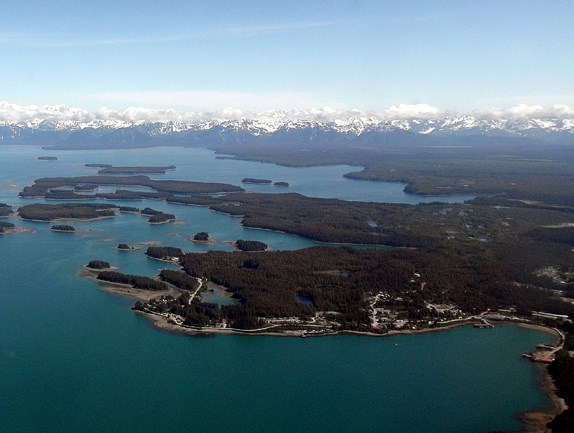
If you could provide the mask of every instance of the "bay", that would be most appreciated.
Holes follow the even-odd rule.
[[[128,311],[134,301],[100,291],[97,282],[81,277],[82,265],[95,258],[109,261],[123,272],[153,275],[168,264],[146,258],[142,251],[120,252],[113,248],[121,241],[132,245],[153,242],[180,247],[187,251],[231,248],[223,241],[244,238],[264,241],[274,249],[295,249],[315,244],[305,239],[271,231],[243,229],[239,220],[198,207],[172,205],[156,201],[143,201],[135,206],[148,206],[176,214],[181,224],[147,225],[143,216],[124,214],[112,220],[72,223],[79,231],[73,235],[49,231],[51,224],[7,219],[33,232],[0,236],[0,415],[2,431],[13,432],[307,432],[479,432],[520,429],[516,415],[529,409],[549,407],[538,381],[540,372],[519,356],[537,344],[551,342],[552,336],[533,330],[502,326],[482,331],[468,327],[437,333],[379,338],[346,335],[307,339],[232,335],[196,338],[157,331],[145,318]],[[302,171],[266,164],[216,159],[213,153],[199,149],[148,149],[135,151],[57,152],[58,161],[38,161],[34,157],[52,155],[36,147],[3,146],[0,150],[2,170],[0,177],[0,201],[17,205],[34,201],[17,198],[18,189],[41,176],[81,175],[93,172],[83,167],[83,163],[113,163],[117,165],[178,165],[177,170],[156,177],[237,183],[243,177],[268,177],[274,180],[300,180],[300,192],[321,179],[326,185],[356,181],[339,179],[350,167],[312,168]],[[192,244],[187,238],[199,231],[207,231],[216,238],[215,244]]]

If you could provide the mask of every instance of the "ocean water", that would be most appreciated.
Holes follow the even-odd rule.
[[[380,338],[346,335],[308,339],[242,336],[190,337],[155,330],[145,318],[130,312],[131,299],[102,292],[96,282],[80,276],[82,265],[93,259],[107,260],[123,272],[153,275],[168,264],[146,258],[141,251],[119,252],[113,248],[121,241],[133,245],[151,242],[180,247],[188,251],[229,248],[225,241],[241,238],[262,240],[275,249],[297,249],[315,244],[311,241],[281,233],[241,228],[240,220],[197,207],[171,205],[157,201],[119,203],[141,207],[147,206],[175,213],[180,224],[148,225],[143,216],[123,214],[112,220],[73,223],[78,234],[50,232],[51,223],[16,221],[32,232],[0,236],[0,432],[63,432],[380,432],[475,433],[519,429],[518,413],[549,405],[538,383],[539,371],[519,356],[537,344],[551,342],[552,337],[536,331],[504,326],[483,330],[466,327],[438,333]],[[321,182],[324,196],[339,194],[342,198],[383,200],[385,187],[402,189],[400,185],[360,182],[361,196],[353,196],[353,181],[339,178],[349,167],[295,169],[266,164],[216,159],[212,153],[201,149],[155,149],[110,152],[47,152],[35,147],[0,146],[0,201],[16,205],[34,202],[17,198],[18,191],[37,177],[90,174],[83,163],[113,163],[117,165],[177,165],[179,169],[157,177],[236,183],[246,176],[293,182],[293,190],[308,193]],[[215,244],[197,245],[187,239],[197,231],[208,231],[216,240]],[[37,161],[35,156],[56,155],[59,161]]]

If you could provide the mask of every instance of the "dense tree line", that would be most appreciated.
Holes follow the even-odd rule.
[[[125,206],[120,206],[119,209],[120,212],[127,212],[140,213],[140,209],[136,208],[137,207]]]
[[[315,247],[303,250],[259,253],[243,253],[210,252],[203,254],[186,254],[181,261],[184,270],[194,276],[207,278],[228,288],[242,304],[233,308],[247,316],[260,317],[308,316],[312,311],[334,311],[339,313],[336,320],[343,326],[350,326],[356,329],[367,325],[365,295],[383,292],[391,296],[379,307],[388,307],[402,312],[402,317],[414,319],[430,317],[424,302],[457,304],[464,312],[471,314],[486,310],[514,306],[522,313],[529,315],[531,311],[540,308],[574,314],[573,306],[551,297],[549,293],[535,288],[518,286],[508,279],[503,268],[486,260],[463,258],[440,251],[430,254],[416,250],[363,250],[348,248]],[[312,308],[298,302],[297,295],[303,295],[313,303]],[[415,279],[415,273],[422,276]]]
[[[196,290],[199,286],[199,283],[197,279],[183,272],[171,270],[164,269],[160,272],[159,276],[161,280],[171,284],[181,289],[192,291]]]
[[[137,289],[152,291],[164,291],[168,289],[164,282],[157,281],[149,277],[126,274],[114,271],[103,271],[98,274],[97,279],[113,283],[125,284],[130,285]]]

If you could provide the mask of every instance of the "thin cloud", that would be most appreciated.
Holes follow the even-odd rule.
[[[273,23],[248,26],[224,26],[206,29],[184,34],[164,35],[159,35],[151,37],[130,37],[79,39],[76,35],[72,36],[61,34],[6,33],[0,33],[0,44],[36,48],[77,48],[103,46],[132,45],[140,45],[157,44],[198,40],[234,38],[244,38],[276,33],[285,33],[333,26],[334,22],[310,22],[308,23]]]

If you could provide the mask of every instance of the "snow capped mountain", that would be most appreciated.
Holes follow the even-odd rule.
[[[122,112],[105,109],[94,112],[62,106],[21,106],[0,101],[0,142],[34,142],[47,143],[70,138],[103,136],[130,129],[140,139],[160,139],[164,137],[185,137],[195,133],[213,133],[219,135],[240,135],[244,137],[263,137],[279,134],[295,134],[301,132],[312,138],[317,134],[338,135],[347,139],[358,138],[368,134],[380,135],[402,133],[431,137],[493,136],[544,139],[554,137],[574,137],[574,110],[561,106],[546,113],[538,111],[528,116],[516,116],[512,109],[497,113],[479,113],[463,115],[456,114],[439,116],[431,118],[388,117],[388,113],[364,112],[358,110],[338,111],[329,108],[302,110],[277,110],[258,113],[245,113],[238,110],[231,110],[218,113],[180,113],[170,110],[129,109]],[[93,130],[98,133],[86,133]]]

